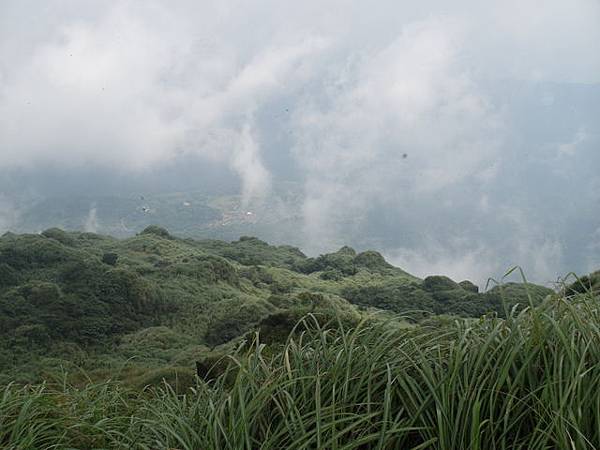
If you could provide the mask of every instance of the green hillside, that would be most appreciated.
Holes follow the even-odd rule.
[[[439,274],[420,279],[388,263],[379,253],[342,247],[338,252],[310,258],[292,246],[272,246],[254,237],[243,237],[234,242],[177,238],[161,227],[153,226],[128,239],[50,229],[40,234],[5,234],[0,241],[0,447],[14,449],[321,449],[501,449],[600,448],[600,380],[598,272],[572,280],[558,291],[526,283],[505,283],[484,292],[467,280],[457,282]]]
[[[323,324],[317,315],[307,315],[283,344],[262,339],[279,326],[293,324],[285,314],[274,314],[262,322],[260,332],[222,358],[198,363],[196,379],[187,370],[157,370],[140,378],[137,387],[113,381],[96,381],[74,384],[64,377],[30,387],[12,383],[2,388],[0,399],[0,447],[12,449],[183,449],[187,450],[290,449],[410,449],[414,450],[511,449],[598,449],[600,445],[600,351],[600,311],[597,294],[589,290],[576,294],[551,296],[538,306],[512,312],[505,320],[490,315],[477,320],[432,318],[414,327],[394,327],[393,322],[364,320],[357,324]],[[168,328],[162,327],[133,334],[125,342],[133,348],[167,348],[183,344]]]
[[[505,311],[497,289],[482,293],[470,282],[457,283],[443,276],[434,276],[421,280],[387,263],[381,255],[372,251],[358,253],[345,246],[335,253],[309,258],[296,248],[288,246],[272,246],[256,238],[244,237],[234,242],[176,238],[163,228],[150,226],[137,236],[122,240],[90,233],[70,233],[51,228],[38,235],[17,235],[8,233],[0,238],[0,371],[8,379],[34,381],[62,368],[82,367],[92,373],[104,374],[118,367],[137,377],[157,369],[194,366],[195,362],[232,348],[241,337],[265,323],[279,323],[271,332],[285,336],[294,322],[307,313],[315,313],[324,319],[341,318],[349,323],[356,323],[366,317],[394,314],[404,316],[399,322],[409,326],[434,314],[477,317],[490,312],[502,315]],[[511,286],[510,302],[528,305],[529,301],[524,285]],[[537,303],[553,291],[542,287],[529,285],[532,300]]]

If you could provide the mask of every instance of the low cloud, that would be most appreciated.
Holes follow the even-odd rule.
[[[586,263],[586,272],[591,272],[595,271],[600,270],[600,225],[594,232],[588,244],[588,249],[589,251]]]
[[[467,279],[476,283],[482,291],[486,286],[488,279],[509,268],[501,268],[498,263],[494,261],[494,253],[491,249],[483,247],[474,248],[454,247],[431,240],[418,249],[402,248],[389,251],[386,256],[391,263],[400,267],[409,268],[414,275],[422,277],[433,275],[446,275],[458,282]]]
[[[599,175],[590,169],[600,163],[597,88],[600,78],[599,26],[600,6],[595,0],[549,1],[541,9],[535,0],[484,5],[471,0],[410,2],[381,1],[376,8],[363,2],[279,2],[274,0],[205,2],[125,1],[47,1],[44,8],[33,2],[8,0],[0,5],[0,171],[57,168],[75,171],[90,167],[139,176],[191,156],[228,167],[239,176],[245,207],[264,200],[292,172],[304,187],[300,203],[284,207],[301,211],[302,223],[293,234],[310,254],[327,251],[346,243],[377,247],[417,274],[430,267],[461,277],[481,279],[512,264],[525,264],[537,280],[552,279],[565,259],[573,261],[572,228],[551,203],[562,201],[564,215],[576,215],[599,204],[593,193]],[[13,207],[0,205],[0,229],[16,221]],[[558,173],[565,194],[556,191]],[[598,214],[587,213],[586,222],[597,220]],[[90,209],[89,228],[97,221]],[[15,200],[5,194],[7,206]]]
[[[562,244],[558,240],[529,236],[516,236],[500,245],[495,245],[487,240],[477,241],[458,239],[442,242],[427,237],[417,248],[400,248],[387,251],[386,256],[392,264],[408,269],[414,274],[420,277],[444,274],[457,281],[468,279],[476,283],[483,289],[490,283],[488,287],[493,287],[496,281],[501,281],[506,273],[516,266],[522,267],[527,280],[551,286],[557,281],[559,274],[556,269],[561,266],[563,251]],[[522,282],[520,272],[516,272],[509,279]]]
[[[48,35],[28,49],[28,58],[18,58],[17,64],[0,66],[0,133],[3,137],[3,150],[0,156],[0,168],[40,165],[57,165],[77,168],[86,165],[103,165],[123,171],[148,169],[190,152],[228,164],[240,174],[246,195],[262,195],[269,184],[267,171],[263,166],[254,123],[256,111],[285,88],[285,82],[296,82],[303,77],[301,60],[324,48],[325,42],[314,36],[302,37],[283,44],[261,47],[248,54],[237,54],[236,42],[221,41],[222,36],[204,41],[202,33],[196,32],[185,19],[178,27],[181,17],[164,5],[155,4],[143,11],[128,2],[114,2],[90,21],[82,18],[58,25],[48,31]],[[16,40],[8,40],[7,53],[20,45]]]
[[[410,200],[419,197],[430,197],[462,183],[484,184],[491,181],[486,173],[498,157],[501,123],[500,118],[459,63],[463,39],[461,25],[450,21],[434,20],[408,25],[394,41],[356,62],[352,79],[344,80],[344,70],[327,81],[332,87],[344,83],[343,91],[336,91],[333,87],[324,89],[333,93],[323,102],[308,104],[298,110],[294,121],[297,138],[294,152],[306,175],[305,229],[311,242],[318,243],[319,239],[330,240],[330,236],[321,234],[325,228],[329,234],[335,234],[335,217],[345,210],[345,217],[360,217],[360,213],[375,200],[396,208],[405,208]]]
[[[93,204],[90,208],[88,215],[85,221],[84,227],[84,231],[92,233],[97,233],[99,228],[98,215],[97,207]]]

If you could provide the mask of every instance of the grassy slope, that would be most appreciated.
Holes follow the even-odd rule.
[[[198,379],[195,390],[178,393],[169,387],[141,393],[110,382],[76,388],[67,384],[28,387],[8,386],[0,398],[0,445],[11,448],[245,449],[441,449],[445,450],[522,449],[599,449],[600,445],[600,313],[598,299],[589,292],[566,298],[555,294],[540,306],[511,314],[507,320],[490,317],[433,323],[402,330],[381,323],[362,323],[353,328],[322,328],[315,319],[307,317],[303,333],[292,336],[280,350],[272,353],[256,342],[232,354],[222,376],[209,382]]]
[[[50,377],[70,362],[83,367],[96,376],[115,376],[115,370],[134,384],[142,384],[156,372],[189,370],[197,360],[227,351],[246,333],[264,323],[290,323],[310,311],[326,317],[340,316],[351,324],[373,313],[374,308],[410,316],[419,321],[428,313],[477,317],[488,311],[503,313],[499,292],[480,294],[473,291],[473,286],[458,284],[444,277],[432,277],[422,280],[388,264],[377,252],[356,253],[346,246],[336,253],[309,259],[294,247],[271,246],[255,238],[243,238],[232,243],[210,240],[177,239],[159,227],[150,227],[138,236],[122,240],[88,233],[66,233],[57,229],[48,230],[41,235],[5,235],[0,240],[0,369],[6,379],[31,380]],[[523,285],[513,285],[510,300],[525,305],[528,301]],[[536,303],[552,291],[531,286]],[[288,330],[270,328],[275,335],[286,335]]]

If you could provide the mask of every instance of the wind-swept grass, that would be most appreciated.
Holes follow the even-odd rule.
[[[307,316],[281,349],[274,352],[261,344],[259,336],[248,346],[229,357],[230,365],[217,379],[207,382],[199,380],[195,388],[181,396],[168,387],[134,394],[112,384],[91,385],[83,389],[7,386],[0,401],[0,446],[14,449],[59,448],[216,449],[486,449],[600,449],[600,304],[590,292],[570,297],[554,296],[538,307],[509,312],[507,320],[494,317],[460,320],[451,324],[403,329],[365,322],[349,330],[341,326],[322,327],[314,317]]]
[[[5,388],[0,399],[0,444],[2,448],[15,449],[56,448],[57,443],[61,441],[61,421],[53,410],[54,403],[44,385],[32,388],[28,387],[17,387],[11,384]]]

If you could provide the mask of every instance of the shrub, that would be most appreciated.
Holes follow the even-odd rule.
[[[211,346],[216,346],[230,341],[235,338],[241,336],[248,331],[254,326],[264,317],[273,311],[273,306],[264,300],[252,300],[248,298],[239,298],[220,302],[211,306],[208,312],[210,319],[208,330],[205,337],[206,343]]]
[[[354,262],[357,266],[361,266],[375,271],[383,269],[388,269],[393,267],[390,264],[386,262],[384,258],[379,252],[373,251],[366,251],[361,253],[360,253],[354,258]]]
[[[479,293],[479,287],[470,281],[469,280],[465,280],[458,283],[461,288],[469,292],[475,293]]]
[[[16,285],[20,283],[21,278],[19,272],[6,263],[0,263],[0,289]]]
[[[167,385],[175,394],[180,395],[190,393],[190,389],[196,385],[196,379],[194,370],[188,367],[166,367],[147,371],[142,375],[128,381],[128,384],[137,389],[161,388]]]
[[[50,266],[54,266],[67,261],[76,259],[72,251],[55,239],[49,239],[42,236],[32,235],[27,235],[9,240],[4,240],[0,246],[0,263],[5,263],[18,270],[28,270],[40,268],[46,268]]]
[[[445,276],[440,276],[436,275],[434,276],[429,276],[424,279],[422,285],[424,289],[430,292],[439,291],[460,289],[461,287],[455,282],[449,278]]]
[[[136,388],[153,387],[146,392],[137,394],[110,383],[90,384],[78,390],[62,383],[53,391],[44,386],[20,388],[11,384],[0,396],[0,445],[10,448],[157,448],[218,449],[259,448],[270,450],[283,448],[406,449],[438,448],[447,450],[478,449],[596,449],[600,444],[600,412],[597,394],[600,390],[599,303],[587,294],[568,299],[554,297],[540,306],[512,314],[505,320],[493,317],[470,320],[443,317],[415,327],[401,329],[374,322],[347,327],[322,324],[316,317],[307,316],[292,335],[274,350],[261,344],[261,336],[229,354],[214,353],[199,361],[195,370],[203,381],[197,381],[191,368],[169,367],[148,371],[130,382]],[[289,317],[275,315],[264,323],[293,325]]]
[[[342,296],[350,302],[358,305],[378,308],[404,314],[408,313],[412,313],[419,317],[425,312],[433,313],[436,308],[436,304],[431,294],[423,290],[419,284],[396,280],[394,281],[359,285],[346,287],[342,291]]]
[[[592,274],[580,277],[575,281],[571,284],[565,287],[562,291],[567,295],[571,295],[591,293],[596,295],[600,294],[600,271],[597,271]]]
[[[173,239],[173,238],[168,231],[164,228],[155,225],[151,225],[147,227],[139,234],[144,235],[154,235],[162,238],[169,239]]]
[[[210,255],[196,258],[195,260],[173,264],[168,266],[168,271],[176,276],[185,276],[193,278],[205,283],[216,283],[222,281],[234,285],[239,285],[239,277],[235,268],[226,259],[216,256]]]
[[[512,282],[494,287],[484,294],[488,302],[499,305],[499,311],[503,310],[500,307],[503,303],[509,310],[516,306],[522,308],[532,305],[539,305],[548,296],[555,294],[554,290],[541,286],[527,283],[517,283]]]
[[[76,246],[76,241],[73,236],[60,229],[56,228],[51,228],[42,232],[41,234],[46,237],[57,241],[64,245],[69,246]]]
[[[117,263],[119,257],[118,254],[112,252],[108,252],[103,254],[102,261],[103,263],[111,266],[115,266]]]

